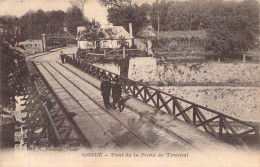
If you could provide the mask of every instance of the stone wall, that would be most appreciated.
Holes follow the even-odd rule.
[[[260,63],[221,63],[215,62],[193,63],[175,63],[171,64],[165,63],[160,64],[153,58],[135,58],[130,60],[129,74],[129,78],[137,81],[148,82],[151,84],[154,84],[160,82],[166,85],[174,85],[174,83],[187,84],[187,83],[194,84],[211,84],[209,83],[218,84],[255,84],[260,84]]]
[[[20,46],[23,46],[28,54],[32,54],[39,53],[43,52],[43,43],[41,39],[39,40],[28,40],[21,42],[20,41],[18,45]]]

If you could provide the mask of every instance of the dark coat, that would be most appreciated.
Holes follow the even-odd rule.
[[[106,95],[110,95],[111,89],[111,83],[107,81],[103,81],[102,80],[101,85],[100,87],[102,96]]]
[[[117,83],[115,83],[114,85],[113,83],[112,90],[112,96],[115,97],[120,97],[122,94],[122,90],[121,86]]]

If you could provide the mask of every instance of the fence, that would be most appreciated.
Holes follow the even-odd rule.
[[[68,56],[67,57],[68,63],[69,63],[98,79],[100,79],[105,76],[111,81],[115,80],[117,79],[121,85],[124,91],[128,92],[134,97],[144,102],[153,106],[158,110],[165,112],[174,117],[182,120],[200,129],[217,138],[236,145],[237,144],[245,146],[251,142],[255,142],[259,143],[259,125],[253,123],[249,123],[232,117],[222,113],[194,103],[189,101],[164,92],[160,90],[147,86],[141,83],[136,82],[129,79],[97,67],[78,59],[74,59]]]

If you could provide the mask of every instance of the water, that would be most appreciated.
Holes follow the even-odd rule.
[[[259,68],[259,64],[247,64],[243,63],[239,64],[215,63],[208,64],[208,63],[203,64],[189,63],[170,63],[150,57],[135,57],[129,59],[129,64],[127,76],[131,79],[140,82],[146,83],[163,91],[188,100],[204,106],[218,111],[242,120],[247,121],[260,122],[260,112],[258,112],[260,107],[260,90],[258,86],[245,86],[244,83],[255,83],[260,79],[251,76],[259,76],[251,73],[258,73]],[[122,71],[122,67],[120,67],[116,64],[112,63],[95,63],[94,65],[112,72],[118,74]],[[221,69],[217,71],[213,68],[218,68]],[[210,83],[211,86],[206,86],[204,85]],[[245,74],[244,69],[249,72]],[[189,85],[187,86],[180,86],[182,85]],[[227,85],[225,86],[219,86],[221,85]]]

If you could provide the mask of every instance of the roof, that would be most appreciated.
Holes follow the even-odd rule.
[[[112,27],[107,27],[104,29],[103,30],[105,37],[101,39],[120,39],[124,38],[127,39],[131,39],[134,37],[129,33],[121,26],[110,26]]]
[[[108,40],[117,39],[123,39],[121,38],[127,39],[131,39],[134,37],[129,33],[121,26],[106,26],[108,27],[101,28],[100,31],[103,32],[104,36],[104,37],[98,39],[104,39]],[[81,41],[88,40],[81,37],[81,32],[85,30],[87,28],[85,27],[78,27],[77,30],[77,35],[76,39]]]

